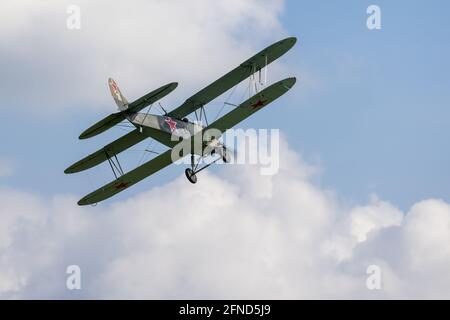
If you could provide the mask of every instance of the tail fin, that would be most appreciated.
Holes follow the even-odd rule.
[[[112,95],[119,109],[119,110],[123,111],[127,109],[128,107],[128,102],[124,96],[122,94],[116,82],[111,78],[109,78],[108,81],[109,87]]]

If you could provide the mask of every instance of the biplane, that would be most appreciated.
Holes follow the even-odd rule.
[[[118,108],[118,112],[113,113],[98,122],[87,129],[80,135],[78,139],[86,139],[97,135],[124,121],[130,122],[134,129],[130,132],[70,166],[64,172],[68,174],[79,172],[93,167],[108,160],[115,177],[115,180],[92,192],[78,201],[79,205],[95,204],[108,198],[130,187],[145,178],[186,156],[191,156],[191,167],[185,170],[186,177],[192,184],[197,182],[196,174],[221,158],[225,163],[229,162],[231,152],[219,141],[217,135],[203,140],[200,148],[195,148],[188,154],[171,152],[180,141],[191,143],[195,136],[201,135],[209,129],[213,128],[223,133],[273,101],[288,91],[296,83],[296,78],[292,77],[279,81],[265,88],[238,105],[234,109],[210,124],[203,125],[201,121],[190,121],[187,116],[194,113],[197,120],[202,117],[206,118],[205,105],[248,78],[259,72],[269,64],[284,54],[293,47],[297,40],[294,36],[275,43],[264,49],[186,100],[180,106],[169,112],[164,111],[164,115],[159,115],[139,112],[145,108],[153,104],[173,91],[178,86],[176,82],[170,83],[159,88],[130,103],[126,99],[113,79],[109,78],[108,83],[113,98]],[[147,138],[152,138],[170,149],[125,174],[117,158],[118,154]],[[214,155],[217,159],[200,168],[195,158],[203,158]]]

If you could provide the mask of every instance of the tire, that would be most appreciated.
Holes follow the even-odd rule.
[[[189,168],[188,167],[185,171],[185,174],[188,180],[193,184],[195,184],[197,182],[197,178],[193,170]]]

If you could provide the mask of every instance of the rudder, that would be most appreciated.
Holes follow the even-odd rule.
[[[116,82],[112,78],[108,78],[108,83],[111,93],[112,96],[119,109],[119,110],[123,111],[127,109],[128,107],[128,103],[127,99],[123,96]]]

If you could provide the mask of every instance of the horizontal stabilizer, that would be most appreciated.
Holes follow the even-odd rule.
[[[171,92],[176,88],[178,84],[174,82],[175,83],[170,83],[159,88],[138,99],[132,103],[128,104],[128,108],[120,112],[114,113],[101,120],[83,132],[79,137],[79,139],[84,139],[92,137],[101,133],[105,131],[126,119],[129,114],[137,112],[141,110],[147,106],[159,100]]]
[[[138,112],[149,105],[159,100],[173,91],[178,85],[178,83],[174,82],[173,82],[159,88],[149,93],[129,104],[128,109],[131,112]]]
[[[131,132],[112,142],[101,149],[90,155],[86,157],[72,165],[64,171],[67,174],[79,172],[93,167],[103,162],[109,158],[113,157],[121,152],[142,141],[148,137],[138,131],[140,130],[136,129]]]

